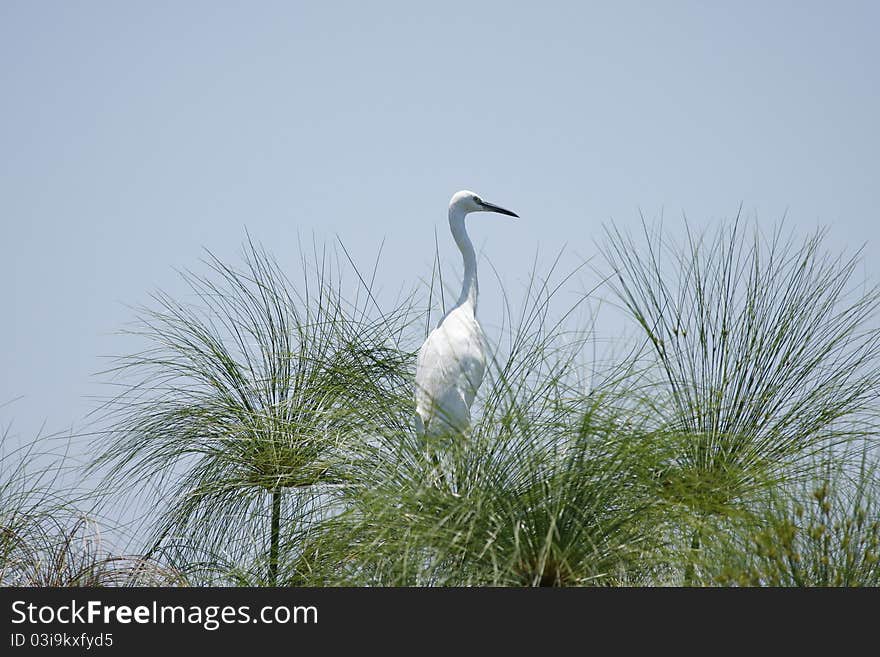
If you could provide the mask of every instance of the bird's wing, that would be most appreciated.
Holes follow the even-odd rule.
[[[417,361],[416,382],[416,402],[429,403],[430,397],[437,401],[451,394],[458,394],[469,408],[473,400],[477,390],[482,382],[485,370],[485,361],[482,334],[476,321],[469,317],[451,313],[442,324],[431,332],[419,352]]]

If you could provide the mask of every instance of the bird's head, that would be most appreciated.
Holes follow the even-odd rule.
[[[453,213],[465,215],[474,212],[493,212],[515,217],[519,216],[511,211],[491,203],[485,201],[478,195],[470,191],[463,190],[454,194],[450,202],[450,217]]]

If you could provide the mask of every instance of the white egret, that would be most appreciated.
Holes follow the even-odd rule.
[[[430,333],[419,351],[415,376],[416,428],[419,434],[429,438],[464,433],[470,428],[470,409],[485,372],[485,345],[481,328],[476,317],[478,291],[476,255],[465,225],[465,217],[472,212],[492,212],[518,217],[515,213],[482,200],[478,195],[466,190],[455,193],[449,204],[448,219],[453,237],[462,255],[464,267],[462,291],[454,307],[449,310]]]

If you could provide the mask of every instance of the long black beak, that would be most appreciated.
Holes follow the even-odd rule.
[[[498,213],[518,218],[520,216],[511,211],[496,205],[481,200],[482,207],[487,211]]]

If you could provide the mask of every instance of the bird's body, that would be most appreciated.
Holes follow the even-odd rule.
[[[468,213],[481,211],[496,212],[516,217],[514,213],[484,201],[471,192],[462,191],[454,194],[449,207],[449,219],[450,229],[463,258],[464,276],[461,294],[456,304],[430,333],[420,349],[418,356],[415,381],[416,419],[417,431],[428,438],[464,434],[470,427],[470,408],[483,379],[486,363],[486,349],[482,331],[476,317],[478,291],[476,257],[472,244],[465,227],[465,218]]]
[[[465,432],[470,424],[470,408],[485,373],[485,349],[481,328],[475,316],[475,308],[468,303],[454,307],[431,332],[420,349],[417,362],[416,409],[421,433],[431,437]]]

